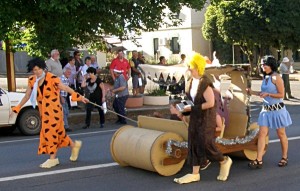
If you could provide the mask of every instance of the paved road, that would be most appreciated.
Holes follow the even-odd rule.
[[[129,167],[121,167],[112,160],[109,147],[112,134],[120,127],[113,124],[107,124],[105,129],[101,129],[94,127],[87,130],[80,129],[81,124],[75,127],[76,131],[70,133],[71,138],[82,140],[84,144],[78,162],[73,163],[68,160],[70,152],[70,149],[63,149],[59,151],[60,166],[47,170],[38,168],[38,165],[46,160],[46,156],[37,156],[38,136],[30,137],[23,136],[16,132],[13,136],[0,136],[0,191],[13,190],[41,190],[45,191],[56,190],[74,190],[78,191],[85,190],[101,190],[114,191],[123,190],[127,191],[136,190],[150,191],[151,190],[189,190],[193,191],[198,190],[223,190],[227,191],[254,190],[281,190],[298,191],[300,186],[300,164],[299,160],[300,156],[299,148],[300,142],[300,132],[299,128],[300,122],[299,106],[300,100],[292,100],[286,102],[287,107],[291,114],[293,121],[293,125],[287,129],[287,133],[290,138],[289,147],[289,165],[283,169],[276,166],[278,161],[281,157],[280,146],[274,131],[270,132],[270,143],[264,159],[265,162],[262,170],[249,170],[247,167],[247,160],[234,158],[234,164],[229,178],[227,182],[220,182],[215,180],[219,170],[218,165],[215,163],[206,170],[201,173],[201,182],[185,185],[178,185],[172,182],[173,178],[182,176],[190,171],[190,167],[186,165],[176,176],[162,177],[155,173]],[[258,98],[252,98],[252,116],[253,120],[257,119],[260,107]],[[300,95],[300,90],[295,90],[299,82],[292,82],[293,92],[295,96]],[[253,82],[253,89],[258,88],[259,82]]]

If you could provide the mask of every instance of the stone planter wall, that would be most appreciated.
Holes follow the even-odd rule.
[[[152,96],[144,95],[144,105],[168,105],[169,103],[169,96]]]

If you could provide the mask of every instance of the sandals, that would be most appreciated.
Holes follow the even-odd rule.
[[[249,164],[248,162],[248,167],[251,169],[261,169],[263,165],[263,162],[262,161],[258,161],[256,158],[255,160],[250,162]]]
[[[285,158],[281,157],[283,158],[279,161],[278,166],[280,167],[284,167],[288,165],[288,158]]]

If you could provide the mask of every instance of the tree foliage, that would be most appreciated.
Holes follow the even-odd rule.
[[[76,47],[79,45],[83,45],[88,43],[92,45],[97,46],[102,39],[101,36],[105,34],[116,35],[122,38],[126,38],[128,34],[137,33],[141,31],[150,31],[156,29],[163,24],[163,19],[167,17],[171,20],[173,25],[177,25],[180,21],[177,17],[177,13],[181,10],[182,6],[188,6],[197,9],[202,9],[206,1],[202,0],[117,0],[37,0],[33,1],[17,0],[0,0],[0,39],[17,39],[15,34],[24,32],[15,27],[16,23],[23,24],[18,26],[24,27],[30,29],[30,46],[33,51],[39,50],[41,54],[46,55],[51,49],[56,48],[63,50],[70,47]],[[165,11],[167,8],[168,12]]]
[[[282,47],[289,48],[299,48],[300,44],[300,13],[299,15],[300,7],[299,0],[280,1],[282,0],[237,0],[233,1],[223,0],[219,0],[218,3],[213,3],[209,6],[205,16],[205,23],[203,27],[203,34],[206,39],[221,39],[230,44],[236,44],[240,46],[243,51],[248,57],[250,63],[252,63],[253,55],[253,51],[255,47],[259,47],[259,48],[272,46],[278,48]]]

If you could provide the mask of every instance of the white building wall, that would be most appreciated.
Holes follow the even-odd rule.
[[[149,57],[157,59],[160,56],[165,56],[168,60],[172,56],[172,57],[177,56],[179,60],[179,58],[181,53],[188,55],[190,52],[195,51],[207,56],[210,56],[210,42],[205,40],[202,34],[202,26],[205,20],[204,17],[205,10],[200,11],[196,11],[187,7],[183,7],[181,11],[179,16],[183,21],[181,25],[176,27],[162,27],[158,30],[153,32],[145,32],[141,34],[142,38],[141,43],[143,51],[145,56],[149,58]],[[173,37],[178,37],[179,39],[178,41],[180,45],[180,53],[177,55],[172,55],[172,52],[170,50],[170,46],[169,42]],[[159,45],[159,51],[158,55],[154,55],[154,48],[153,39],[158,38],[160,42],[166,42]]]

